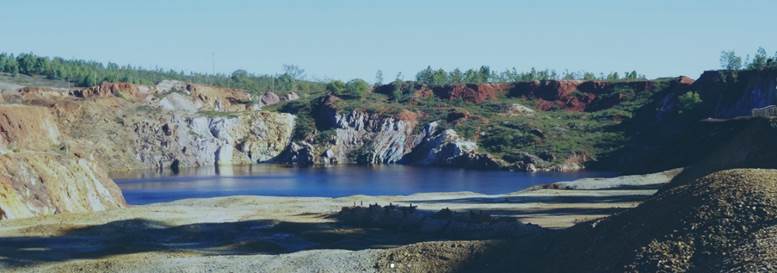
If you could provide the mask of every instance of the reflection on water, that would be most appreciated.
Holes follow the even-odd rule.
[[[614,175],[610,173],[587,172],[567,173],[537,173],[531,174],[519,172],[470,170],[389,165],[368,167],[362,166],[340,166],[325,168],[299,168],[268,164],[243,167],[233,167],[182,169],[178,174],[147,171],[112,174],[130,204],[143,204],[170,201],[181,199],[237,195],[308,196],[337,197],[361,194],[370,195],[402,195],[425,192],[444,192],[469,191],[490,194],[496,194],[513,192],[535,185],[587,177],[601,177]]]

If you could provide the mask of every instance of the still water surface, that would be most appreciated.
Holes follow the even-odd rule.
[[[596,172],[559,173],[537,173],[531,174],[519,172],[470,170],[389,165],[371,167],[359,166],[339,166],[327,168],[300,168],[263,164],[240,168],[222,168],[218,170],[210,168],[186,169],[177,174],[149,172],[118,173],[112,174],[130,204],[143,204],[172,201],[181,199],[241,195],[302,196],[337,197],[361,194],[368,195],[403,195],[427,192],[445,192],[468,191],[489,194],[497,194],[514,192],[531,186],[586,177],[609,177],[615,174]]]

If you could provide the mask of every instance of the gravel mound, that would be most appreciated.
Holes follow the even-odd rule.
[[[574,227],[549,243],[551,251],[547,252],[544,258],[544,269],[534,268],[546,272],[730,272],[753,271],[771,272],[777,265],[777,192],[777,170],[738,169],[717,172],[688,183],[679,183],[662,190],[655,196],[638,207],[598,222],[586,223]],[[557,257],[569,257],[568,262],[551,265],[546,262]]]

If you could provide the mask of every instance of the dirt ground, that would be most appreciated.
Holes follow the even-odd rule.
[[[315,198],[242,196],[188,200],[140,206],[88,214],[62,214],[40,218],[0,221],[0,271],[7,272],[371,272],[389,270],[404,272],[419,272],[391,264],[391,255],[398,249],[438,244],[452,244],[442,252],[422,255],[418,259],[438,259],[448,261],[477,253],[481,246],[500,238],[479,238],[475,241],[433,233],[396,231],[374,227],[356,227],[340,222],[333,216],[343,207],[368,204],[416,206],[418,210],[433,212],[446,208],[456,212],[474,211],[497,217],[508,217],[524,223],[536,224],[548,230],[564,228],[579,222],[604,217],[638,204],[677,173],[673,171],[649,175],[561,183],[504,195],[486,195],[466,192],[454,193],[429,193],[406,196],[355,196],[340,198]],[[443,265],[424,271],[447,272]]]

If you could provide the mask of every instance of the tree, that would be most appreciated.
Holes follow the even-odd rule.
[[[457,68],[450,72],[449,77],[448,77],[450,82],[455,84],[459,84],[463,83],[464,79],[464,76],[460,69]]]
[[[430,84],[436,86],[444,85],[449,83],[448,74],[446,71],[442,69],[437,69],[439,70],[436,70],[432,73],[431,82]]]
[[[368,82],[361,79],[353,79],[345,84],[345,96],[352,98],[360,98],[364,96],[369,92],[371,88]]]
[[[618,72],[613,72],[609,74],[608,74],[606,78],[606,80],[611,81],[615,81],[620,80],[620,74],[619,76]]]
[[[730,51],[722,51],[721,53],[720,60],[721,66],[723,69],[730,70],[735,70],[733,71],[740,70],[742,67],[742,58],[736,55],[734,51],[732,50]]]
[[[81,86],[84,87],[89,87],[94,86],[98,84],[97,76],[93,73],[86,73],[88,74],[84,75],[80,83]]]
[[[759,47],[751,62],[749,63],[747,68],[751,70],[764,70],[767,68],[768,58],[766,51],[763,47]]]
[[[278,83],[276,87],[280,90],[285,91],[290,91],[294,89],[295,83],[296,81],[293,76],[284,73],[278,77]]]
[[[777,70],[777,53],[776,51],[774,57],[770,58],[767,62],[767,69],[770,70]]]
[[[396,79],[393,83],[390,95],[392,100],[399,102],[402,96],[402,91],[403,83],[400,79]]]
[[[639,79],[639,76],[636,71],[632,71],[630,72],[625,72],[624,80],[635,80]]]
[[[296,65],[292,65],[284,64],[283,67],[283,71],[284,71],[283,75],[287,75],[291,77],[292,79],[296,80],[300,80],[304,78],[304,76],[305,70],[300,67]]]
[[[464,73],[464,82],[467,83],[479,83],[481,82],[481,78],[477,70],[469,69],[465,72]]]
[[[427,68],[421,71],[416,74],[416,81],[423,84],[432,84],[434,71],[432,70],[431,66],[428,66]]]
[[[478,84],[479,83],[484,83],[489,82],[492,77],[492,72],[489,66],[481,66],[478,72],[479,80]]]
[[[244,78],[248,77],[248,72],[242,69],[239,69],[232,72],[231,77],[232,80],[237,82],[242,80]]]
[[[382,70],[378,70],[376,73],[375,78],[375,85],[378,86],[383,84],[383,74]]]

